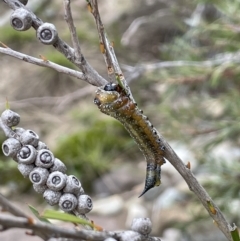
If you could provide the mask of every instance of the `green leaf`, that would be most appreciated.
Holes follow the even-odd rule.
[[[69,222],[85,225],[87,225],[93,228],[95,227],[94,224],[89,221],[86,220],[75,216],[70,214],[64,213],[58,211],[52,210],[45,210],[43,214],[41,216],[42,218],[46,218],[59,220]]]
[[[37,210],[37,209],[30,205],[28,205],[28,206],[31,211],[39,220],[43,222],[49,223],[51,222],[47,219],[41,216]]]
[[[233,226],[229,226],[229,230],[231,233],[231,234],[233,241],[240,241],[240,239],[238,229],[236,225],[234,223]]]

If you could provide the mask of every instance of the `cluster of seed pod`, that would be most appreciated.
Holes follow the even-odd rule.
[[[92,201],[90,197],[84,193],[84,191],[78,178],[72,175],[67,176],[65,173],[67,169],[63,162],[54,157],[53,153],[48,149],[47,145],[39,140],[39,136],[32,130],[26,130],[20,127],[16,127],[20,121],[20,117],[17,113],[7,109],[1,114],[1,123],[9,128],[13,131],[14,135],[3,142],[2,149],[4,155],[13,158],[18,164],[18,169],[24,177],[28,177],[33,184],[34,190],[38,193],[43,194],[44,199],[51,205],[59,205],[60,209],[66,212],[72,212],[80,214],[85,214],[92,210]]]
[[[17,8],[11,15],[10,19],[10,23],[13,28],[18,31],[25,31],[31,28],[32,24],[33,26],[32,16],[30,12],[23,8]],[[51,45],[55,43],[58,39],[58,34],[56,28],[53,24],[49,23],[44,23],[38,27],[36,34],[40,42],[46,45]]]

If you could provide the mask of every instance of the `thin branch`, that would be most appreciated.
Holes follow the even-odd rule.
[[[209,67],[207,68],[215,67],[215,66],[228,64],[235,63],[240,63],[240,52],[237,52],[233,53],[224,53],[216,55],[215,57],[204,61],[186,61],[182,60],[176,61],[166,61],[154,63],[138,64],[140,65],[133,66],[123,65],[123,68],[129,71],[134,72],[138,70],[152,71],[157,70],[164,68],[185,67],[187,66],[192,67],[197,67],[204,68]]]
[[[123,237],[129,236],[133,238],[128,240],[144,241],[161,241],[160,238],[154,237],[147,237],[133,231],[126,231],[116,232],[106,231],[98,232],[100,231],[82,230],[78,230],[74,228],[66,228],[55,226],[51,224],[47,223],[33,221],[26,218],[18,217],[14,217],[7,215],[0,215],[0,223],[4,230],[15,227],[17,228],[28,229],[32,230],[35,233],[41,233],[45,234],[45,237],[62,238],[70,238],[79,240],[79,239],[95,241],[102,241],[109,237],[114,238],[118,240],[127,240]]]
[[[108,39],[107,38],[105,30],[99,13],[97,0],[92,0],[91,3],[89,3],[91,6],[92,13],[94,17],[96,24],[98,32],[100,44],[100,48],[103,54],[105,61],[106,65],[108,69],[109,79],[110,77],[111,82],[115,82],[116,76],[115,78],[115,74],[121,75],[123,73],[122,72],[119,66],[117,59],[113,50],[113,48],[110,44]]]
[[[65,19],[68,25],[71,36],[72,41],[73,45],[75,51],[76,59],[79,63],[81,63],[82,55],[79,41],[73,19],[72,15],[71,8],[70,4],[71,0],[64,0],[65,15]]]
[[[203,61],[168,61],[155,63],[143,65],[140,66],[146,70],[152,70],[150,71],[161,69],[163,68],[180,67],[188,66],[193,67],[200,67],[204,68],[209,67],[209,68],[220,65],[224,64],[239,63],[240,63],[240,59],[239,52],[237,55],[233,55],[232,58],[219,58]]]
[[[47,67],[53,69],[58,72],[60,73],[64,73],[65,74],[82,80],[87,81],[87,80],[86,76],[82,73],[78,71],[74,70],[68,68],[54,63],[48,60],[44,60],[40,58],[36,58],[13,50],[10,48],[6,48],[0,47],[0,53],[2,53],[10,56],[24,61],[28,63],[29,63],[43,67]]]
[[[121,64],[122,68],[126,71],[127,81],[129,83],[143,75],[146,71],[151,71],[160,70],[166,68],[187,67],[211,68],[221,65],[235,64],[239,64],[240,62],[240,52],[236,52],[234,53],[224,53],[216,55],[215,57],[204,61],[186,61],[182,60],[176,61],[164,61],[153,63],[139,64],[134,66],[130,66],[125,64]]]
[[[20,217],[14,217],[7,215],[0,215],[0,224],[5,228],[3,229],[15,227],[19,228],[28,229],[41,232],[48,234],[49,237],[54,237],[77,238],[93,240],[103,240],[108,237],[105,232],[100,232],[84,230],[78,231],[73,228],[72,229],[55,226],[51,224],[40,222],[36,222],[36,220],[33,224],[31,221],[30,223],[28,219]]]
[[[0,207],[1,205],[5,212],[6,211],[7,211],[18,217],[21,217],[28,218],[28,216],[20,210],[13,205],[0,193]]]
[[[87,61],[82,55],[81,63],[77,62],[75,57],[75,53],[74,49],[70,47],[67,43],[62,40],[61,38],[57,37],[57,41],[52,45],[60,52],[70,61],[79,68],[84,70],[85,79],[89,84],[97,86],[101,86],[107,83],[107,81],[101,76],[98,73]],[[43,23],[43,21],[39,18],[30,10],[17,0],[4,0],[4,1],[11,9],[15,10],[19,8],[22,8],[28,11],[31,16],[32,20],[32,26],[36,31]]]

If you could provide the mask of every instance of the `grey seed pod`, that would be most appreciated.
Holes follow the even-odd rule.
[[[58,191],[54,191],[49,189],[47,189],[43,194],[44,199],[46,200],[48,204],[52,206],[58,204],[61,196],[62,194],[62,193]]]
[[[62,161],[57,158],[56,159],[55,157],[53,166],[49,169],[51,173],[52,172],[57,171],[64,173],[66,173],[67,169],[65,165]]]
[[[80,190],[79,196],[85,194],[83,187],[81,187]]]
[[[39,141],[37,146],[36,149],[37,150],[47,149],[48,150],[49,149],[45,143],[41,141]]]
[[[39,141],[39,137],[34,131],[30,130],[25,130],[20,136],[20,141],[22,144],[23,145],[33,145],[35,147],[37,146]]]
[[[29,175],[29,178],[31,182],[35,184],[42,185],[46,184],[49,174],[48,170],[44,168],[38,167],[37,167],[33,169]]]
[[[10,23],[13,28],[18,31],[25,31],[29,29],[32,25],[32,18],[30,13],[26,10],[22,8],[18,8],[12,13],[10,19]]]
[[[4,123],[5,124],[9,127],[17,126],[19,124],[20,120],[20,115],[15,112],[11,111],[13,110],[7,109],[1,114],[1,118]]]
[[[20,150],[22,146],[20,142],[14,138],[9,138],[3,142],[2,146],[2,150],[4,155],[9,157],[13,157],[17,155],[18,151]]]
[[[59,201],[59,206],[62,210],[66,212],[70,212],[74,210],[76,208],[77,204],[77,199],[75,195],[68,193],[66,193],[62,195]]]
[[[29,175],[33,170],[35,167],[35,165],[29,164],[31,165],[27,164],[19,163],[18,165],[18,169],[21,174],[26,178],[27,177],[29,177]]]
[[[46,191],[44,190],[47,190],[47,186],[45,185],[37,184],[33,184],[33,187],[36,192],[40,194],[42,194]]]
[[[151,233],[152,229],[152,224],[149,218],[134,218],[132,222],[131,227],[132,230],[137,232],[143,235],[147,235]]]
[[[71,193],[77,195],[77,197],[80,193],[81,189],[81,184],[79,180],[73,175],[69,175],[67,178],[66,185],[64,189],[63,188],[63,192],[67,193]]]
[[[17,159],[19,163],[30,164],[34,163],[37,155],[37,151],[36,150],[33,146],[29,145],[25,145],[27,146],[23,146],[19,151],[17,155]]]
[[[54,25],[50,23],[43,23],[37,30],[37,37],[40,41],[42,43],[47,45],[51,45],[55,43],[56,42],[58,38],[58,34],[56,29]]]
[[[145,240],[147,239],[143,239],[142,235],[137,232],[129,230],[130,231],[125,231],[121,232],[119,236],[120,236],[120,240],[123,241],[130,241],[128,240],[135,241]]]
[[[53,166],[54,162],[54,157],[52,152],[48,150],[44,149],[43,149],[39,151],[38,152],[35,163],[35,165],[40,167],[49,168],[52,166]]]
[[[78,203],[77,208],[76,208],[79,213],[81,214],[85,214],[91,211],[93,207],[92,200],[90,196],[83,194],[85,195],[80,195],[78,198]]]
[[[65,187],[66,183],[67,177],[66,175],[60,172],[56,171],[51,173],[50,174],[47,180],[47,183],[46,183],[49,189],[56,191],[60,191],[61,190]]]
[[[13,131],[17,134],[19,135],[23,135],[22,134],[25,130],[25,129],[20,127],[16,127]]]

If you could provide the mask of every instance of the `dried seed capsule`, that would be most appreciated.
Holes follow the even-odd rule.
[[[120,240],[123,241],[127,241],[131,240],[131,241],[148,240],[144,238],[144,240],[142,236],[142,235],[137,232],[129,230],[127,231],[125,231],[121,232],[120,236]]]
[[[25,130],[25,129],[20,127],[16,127],[13,131],[17,134],[19,135],[23,135],[22,134]]]
[[[45,143],[41,141],[39,141],[37,146],[36,149],[37,150],[48,149],[47,145]]]
[[[58,38],[58,34],[56,29],[54,25],[50,23],[43,23],[37,30],[37,37],[41,42],[42,43],[47,45],[51,45],[55,43],[56,42]]]
[[[48,189],[43,193],[43,196],[45,200],[46,200],[48,204],[52,206],[58,204],[61,196],[62,194],[61,192],[55,191]]]
[[[1,118],[4,123],[9,127],[17,126],[19,124],[20,120],[20,115],[15,112],[11,111],[13,110],[7,109],[1,114]]]
[[[40,194],[42,194],[46,191],[44,190],[47,190],[47,186],[45,185],[37,184],[33,184],[33,187],[36,192]]]
[[[35,165],[40,167],[49,168],[52,166],[53,166],[54,162],[54,157],[52,152],[48,150],[44,149],[43,149],[39,151],[38,152],[35,163]]]
[[[49,176],[47,180],[47,184],[48,188],[55,191],[59,191],[63,189],[64,188],[66,184],[67,176],[64,174],[60,172],[56,171],[57,172],[52,172]]]
[[[10,18],[10,22],[13,28],[18,31],[25,31],[29,29],[32,25],[32,18],[30,13],[26,10],[22,8],[18,8],[12,13]]]
[[[66,185],[64,189],[63,188],[63,192],[68,193],[72,193],[78,196],[80,194],[81,190],[81,184],[79,180],[73,175],[71,175],[67,177]]]
[[[35,165],[29,164],[31,165],[27,164],[19,163],[18,165],[18,169],[21,174],[26,178],[27,177],[29,177],[29,175],[33,170],[35,167]]]
[[[37,168],[34,168],[32,172],[29,174],[29,178],[32,183],[35,184],[42,185],[46,184],[49,174],[48,170],[44,168],[39,167],[35,167]]]
[[[50,172],[58,171],[64,173],[66,173],[67,169],[64,163],[57,158],[54,159],[54,163],[53,165],[50,169]]]
[[[147,235],[151,233],[152,229],[152,224],[149,218],[134,218],[132,222],[131,227],[132,230],[137,232],[143,235]]]
[[[17,155],[17,159],[19,163],[30,164],[34,163],[37,155],[37,151],[36,150],[33,146],[29,145],[25,145],[27,146],[23,146],[19,151]]]
[[[79,196],[85,194],[83,187],[81,187],[80,190]]]
[[[93,206],[92,201],[92,200],[89,196],[84,194],[85,195],[80,195],[78,198],[78,203],[77,208],[76,208],[79,213],[81,214],[85,214],[91,211]]]
[[[9,157],[13,157],[17,155],[18,151],[20,150],[22,146],[20,142],[14,138],[9,138],[3,142],[2,146],[2,150],[4,155]]]
[[[59,201],[59,206],[62,210],[66,212],[70,212],[74,210],[76,208],[77,204],[77,199],[75,195],[68,193],[66,193],[62,195]]]
[[[39,137],[34,131],[30,130],[25,130],[20,136],[20,141],[22,144],[23,145],[33,145],[35,147],[37,146],[39,141]]]

